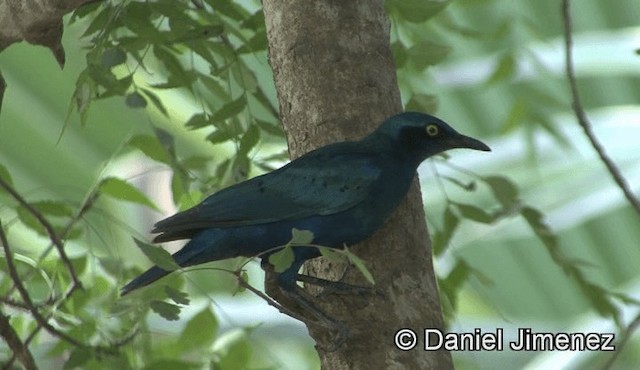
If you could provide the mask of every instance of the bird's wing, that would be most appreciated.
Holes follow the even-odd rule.
[[[153,231],[157,233],[167,233],[166,237],[158,236],[158,240],[168,240],[182,238],[189,235],[189,231],[213,227],[227,227],[258,224],[284,220],[298,219],[316,215],[327,215],[337,213],[353,207],[363,201],[382,172],[371,153],[325,153],[319,152],[299,159],[275,171],[235,185],[213,194],[195,207],[158,222]]]

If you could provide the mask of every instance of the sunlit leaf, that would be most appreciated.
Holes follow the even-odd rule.
[[[128,145],[132,146],[138,149],[144,153],[148,157],[156,161],[163,163],[169,164],[170,160],[169,156],[166,150],[155,137],[147,135],[137,135],[128,141]]]
[[[308,245],[312,243],[314,236],[313,232],[312,232],[308,230],[301,230],[294,228],[292,230],[292,237],[288,244],[291,245]]]
[[[162,269],[166,271],[174,271],[180,269],[180,267],[175,261],[169,252],[159,247],[146,243],[135,238],[133,238],[135,243],[138,247],[152,263],[156,265]]]
[[[294,255],[293,250],[290,246],[286,246],[281,250],[270,255],[269,258],[269,263],[274,266],[275,272],[280,273],[284,271],[289,268],[292,264],[294,260]]]
[[[215,122],[225,120],[233,117],[243,111],[247,103],[245,94],[238,98],[228,103],[223,106],[213,114],[211,120]]]
[[[350,261],[360,272],[366,279],[370,284],[375,285],[375,281],[372,274],[366,266],[364,261],[347,249],[345,249],[344,252]]]
[[[147,97],[152,103],[164,116],[168,116],[168,113],[164,105],[160,99],[155,93],[148,89],[142,88],[138,90]]]
[[[198,348],[211,346],[215,340],[218,328],[218,322],[215,316],[211,311],[209,307],[205,307],[188,321],[177,342],[180,347],[185,351],[191,351]]]
[[[158,211],[160,210],[154,203],[135,187],[123,180],[112,177],[108,177],[101,181],[100,185],[98,187],[98,192],[108,195],[117,199],[123,200],[136,203],[147,206]]]

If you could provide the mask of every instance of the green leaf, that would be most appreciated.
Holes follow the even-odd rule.
[[[16,210],[18,218],[25,226],[39,234],[39,235],[46,236],[47,232],[37,219],[27,209],[23,207],[17,207]]]
[[[70,354],[68,359],[65,363],[63,369],[68,370],[66,369],[86,368],[82,365],[84,365],[93,357],[93,353],[90,349],[82,347],[76,347]]]
[[[274,266],[275,272],[280,273],[284,271],[291,266],[294,260],[294,255],[293,251],[291,247],[287,245],[281,250],[270,255],[269,258],[269,263]]]
[[[161,34],[156,27],[151,21],[150,17],[152,13],[151,3],[143,2],[128,2],[125,9],[126,16],[121,17],[123,23],[128,29],[142,38],[147,40],[152,43],[158,43],[163,41]]]
[[[541,241],[551,250],[557,248],[558,246],[556,237],[548,226],[544,221],[544,215],[538,210],[528,206],[521,209],[521,214]]]
[[[499,176],[487,176],[482,178],[484,182],[488,184],[495,198],[506,208],[512,207],[518,200],[518,190],[515,184],[505,177]]]
[[[155,93],[148,89],[142,88],[140,88],[140,90],[152,103],[165,117],[168,117],[168,113],[165,106],[164,105],[159,97]]]
[[[515,62],[514,58],[512,54],[505,54],[500,60],[496,66],[493,72],[486,82],[489,84],[507,80],[513,76],[515,72]]]
[[[239,60],[231,66],[230,71],[235,80],[245,91],[250,92],[255,92],[257,88],[258,83],[256,78],[253,72],[240,60]]]
[[[192,130],[197,129],[208,126],[213,125],[212,121],[208,115],[204,113],[199,113],[192,115],[189,120],[184,124],[187,128]]]
[[[426,67],[438,64],[443,60],[454,50],[449,46],[428,42],[422,42],[413,46],[409,49],[407,51],[410,61],[415,65],[416,69],[420,71],[425,69]]]
[[[152,362],[142,369],[145,370],[173,370],[177,369],[184,370],[190,370],[203,369],[202,364],[198,363],[188,362],[176,359],[160,359]]]
[[[218,110],[213,114],[211,119],[213,122],[222,121],[233,117],[243,111],[247,103],[245,94],[238,98],[224,105]]]
[[[164,288],[165,293],[167,297],[173,301],[174,303],[183,305],[187,305],[191,302],[188,298],[188,294],[182,291],[175,289],[168,285],[165,285]]]
[[[391,45],[392,52],[394,56],[396,67],[398,70],[402,69],[405,65],[408,59],[408,51],[406,46],[400,41],[394,41]]]
[[[212,345],[217,335],[218,326],[218,322],[215,316],[211,311],[209,307],[206,307],[188,321],[177,342],[178,346],[183,350],[180,352],[188,352],[198,348],[207,348]]]
[[[101,63],[103,67],[108,69],[126,62],[126,54],[121,48],[117,47],[112,47],[105,50],[102,56]]]
[[[459,211],[464,218],[472,220],[477,222],[486,224],[490,224],[494,221],[495,217],[482,209],[478,207],[471,205],[459,203],[453,203],[454,205]]]
[[[365,265],[364,261],[354,254],[349,250],[345,248],[344,252],[349,259],[356,267],[360,272],[367,280],[367,281],[373,285],[375,285],[375,281],[372,274]]]
[[[71,217],[73,214],[73,212],[67,204],[62,202],[50,200],[46,200],[42,201],[38,201],[29,203],[38,210],[45,215],[51,216],[62,217]]]
[[[205,39],[204,40],[208,39],[222,35],[224,31],[224,27],[219,24],[214,24],[210,25],[199,25],[191,28],[186,32],[171,41],[172,42],[177,42],[181,43],[199,40]]]
[[[140,94],[138,92],[134,92],[127,95],[125,101],[126,105],[132,108],[145,108],[147,105],[146,99]]]
[[[169,321],[175,321],[179,319],[179,315],[182,309],[178,306],[170,303],[156,300],[150,301],[150,308],[162,317]]]
[[[173,370],[177,369],[184,370],[192,370],[203,369],[202,364],[173,359],[158,359],[160,360],[155,360],[143,368],[143,370]]]
[[[443,10],[453,1],[451,0],[386,0],[385,5],[389,10],[393,10],[404,20],[414,23],[423,23]]]
[[[247,329],[236,329],[227,332],[220,336],[216,341],[213,347],[213,350],[219,360],[210,368],[215,369],[245,369],[249,367],[248,363],[251,356],[251,347],[247,341]]]
[[[248,154],[250,150],[254,148],[259,141],[260,137],[260,128],[256,125],[251,125],[240,140],[239,149],[238,151],[240,155],[244,155]]]
[[[114,9],[111,7],[104,7],[99,13],[91,18],[91,22],[87,28],[82,35],[83,38],[105,29],[107,24],[112,17],[111,13]]]
[[[0,178],[2,179],[10,185],[13,186],[13,181],[9,171],[8,170],[4,165],[0,164]]]
[[[236,136],[235,135],[235,134],[229,130],[224,129],[224,130],[219,129],[208,135],[206,138],[210,143],[215,144],[221,143],[229,140]]]
[[[527,114],[527,110],[526,103],[523,98],[517,98],[515,102],[511,108],[503,124],[502,123],[501,133],[506,133],[511,131],[518,127],[525,119]]]
[[[266,32],[263,28],[253,36],[251,38],[248,42],[242,44],[242,46],[237,49],[237,53],[240,54],[251,53],[255,53],[259,51],[267,50],[267,41]]]
[[[345,255],[334,249],[329,247],[319,247],[318,249],[323,257],[330,261],[336,262],[340,262],[344,261]]]
[[[170,164],[170,159],[166,149],[160,143],[157,138],[149,135],[137,135],[129,140],[128,145],[136,148],[143,152],[146,156],[156,161],[167,164]]]
[[[301,230],[294,228],[292,230],[292,237],[288,244],[289,245],[293,245],[302,246],[311,244],[313,240],[314,236],[313,232],[306,230]]]
[[[98,187],[100,193],[108,195],[117,199],[123,200],[144,205],[155,210],[160,211],[156,205],[135,187],[123,180],[112,177],[108,177],[101,181]]]
[[[156,265],[162,269],[166,271],[174,271],[180,269],[180,267],[175,261],[169,252],[163,249],[141,241],[135,238],[132,238],[138,247],[152,263]]]
[[[442,254],[446,249],[459,224],[459,218],[455,215],[450,207],[445,208],[443,226],[442,230],[438,230],[434,233],[433,242],[433,251],[434,255],[438,256]]]
[[[185,71],[185,70],[178,59],[170,49],[162,45],[154,45],[153,52],[156,57],[162,62],[169,74],[168,82],[163,84],[155,84],[151,86],[159,88],[170,88],[191,85],[197,78],[196,72],[190,71]]]

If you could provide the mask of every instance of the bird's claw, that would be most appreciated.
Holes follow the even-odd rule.
[[[344,344],[349,336],[349,327],[343,322],[335,319],[324,312],[313,303],[307,292],[301,289],[297,289],[294,291],[283,290],[282,291],[290,298],[295,301],[310,314],[314,316],[317,320],[305,320],[306,323],[326,328],[335,331],[336,335],[332,338],[330,346],[323,348],[327,351],[331,352],[336,350]]]

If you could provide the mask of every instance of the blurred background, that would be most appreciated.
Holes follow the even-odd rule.
[[[0,161],[23,196],[38,205],[57,224],[64,225],[96,188],[103,194],[73,227],[66,244],[86,290],[52,312],[57,325],[90,342],[117,340],[137,327],[141,333],[111,365],[43,333],[30,345],[42,368],[94,367],[155,368],[186,367],[302,369],[319,369],[317,355],[303,325],[281,314],[251,293],[240,291],[231,272],[247,261],[225,261],[173,274],[168,283],[175,291],[188,293],[188,304],[158,285],[127,299],[118,299],[118,290],[127,280],[152,264],[130,237],[149,241],[152,223],[194,204],[215,190],[283,165],[287,160],[286,144],[277,119],[277,100],[266,55],[265,31],[258,0],[229,5],[204,3],[209,15],[188,11],[176,21],[164,13],[190,4],[154,3],[92,4],[66,18],[63,43],[68,60],[62,71],[47,48],[17,43],[0,53],[0,68],[8,86],[0,114]],[[416,2],[387,1],[392,24],[391,36],[405,108],[436,113],[461,132],[484,140],[494,151],[489,155],[460,151],[425,162],[419,169],[429,227],[434,243],[443,304],[450,330],[461,332],[504,330],[506,340],[514,339],[518,327],[540,332],[612,332],[619,340],[640,313],[640,215],[628,204],[575,120],[565,68],[561,9],[558,1],[459,0],[442,2],[441,9],[423,10]],[[585,0],[575,3],[572,9],[575,68],[579,90],[594,132],[636,195],[640,195],[640,2],[629,0],[611,2]],[[0,215],[31,294],[40,301],[69,284],[45,235],[6,194],[0,192]],[[527,368],[603,369],[613,352],[501,352],[454,352],[453,356],[458,369]],[[640,363],[640,342],[632,327],[630,338],[612,368],[633,369]],[[14,310],[11,321],[19,334],[27,336],[35,325],[24,311]],[[262,290],[262,273],[256,261],[246,264],[249,283]],[[179,27],[183,16],[203,28],[194,36]],[[0,275],[0,291],[7,297],[11,284],[3,266]],[[104,186],[106,178],[119,178],[118,186]],[[203,30],[218,33],[211,39],[201,39]],[[11,354],[1,343],[0,362]],[[162,48],[162,37],[179,37]],[[182,244],[174,242],[167,248],[174,252]]]

